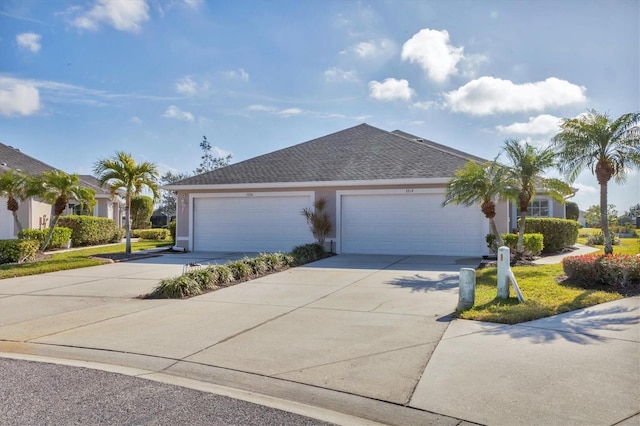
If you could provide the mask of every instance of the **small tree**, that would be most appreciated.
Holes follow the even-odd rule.
[[[203,154],[201,157],[202,161],[199,167],[195,170],[195,174],[200,174],[214,170],[219,168],[224,167],[230,164],[232,158],[231,153],[225,157],[216,157],[211,153],[212,148],[210,144],[207,140],[206,136],[203,136],[203,140],[200,144],[201,149],[203,150]]]
[[[314,202],[313,209],[307,207],[303,209],[301,213],[305,218],[315,239],[320,246],[324,247],[324,243],[327,236],[332,230],[332,225],[328,213],[324,210],[326,205],[326,198],[319,198]]]
[[[52,205],[51,212],[51,217],[48,234],[40,248],[41,253],[45,250],[50,242],[55,228],[61,215],[65,212],[70,199],[75,199],[83,206],[89,206],[91,209],[95,203],[95,190],[80,185],[80,178],[78,174],[70,174],[57,170],[52,170],[43,173],[39,176],[30,179],[27,191],[29,195],[41,197],[46,202]]]
[[[573,220],[577,221],[579,218],[580,212],[578,204],[574,202],[566,202],[565,207],[565,215],[567,219]]]
[[[153,213],[154,202],[152,198],[147,196],[142,195],[132,197],[131,204],[131,209],[132,229],[145,229],[150,227],[150,219]]]
[[[603,228],[600,205],[591,205],[587,210],[585,214],[585,221],[589,227],[598,228]],[[614,204],[609,204],[607,208],[607,217],[608,225],[612,226],[617,224],[617,217],[618,213]]]

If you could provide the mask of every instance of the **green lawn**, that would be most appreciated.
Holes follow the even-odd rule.
[[[455,312],[459,318],[482,321],[510,324],[514,324],[550,316],[569,311],[623,298],[619,292],[588,290],[562,283],[564,273],[560,264],[555,265],[521,266],[513,268],[514,274],[525,299],[525,303],[519,303],[512,288],[510,288],[510,298],[506,300],[496,299],[497,289],[497,271],[495,267],[482,269],[477,271],[476,301],[474,306],[468,310]],[[638,254],[640,250],[639,239],[631,238],[622,238],[620,246],[614,246],[614,254]],[[595,246],[602,252],[603,246]]]
[[[107,261],[88,257],[99,254],[107,254],[124,253],[125,249],[125,243],[101,247],[96,247],[70,251],[62,253],[51,253],[50,257],[46,259],[29,263],[17,264],[0,265],[0,279],[40,274],[45,273],[86,267],[98,265],[105,263]],[[132,243],[132,251],[137,251],[159,247],[168,246],[172,244],[170,241],[141,241]]]

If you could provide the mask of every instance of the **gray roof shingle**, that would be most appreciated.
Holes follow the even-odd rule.
[[[57,169],[43,162],[21,152],[19,149],[0,143],[0,166],[5,170],[10,169],[20,171],[29,174],[38,174],[49,171]]]
[[[417,141],[417,137],[400,131],[390,132],[365,124],[361,124],[338,132],[253,158],[180,181],[170,186],[232,184],[348,181],[424,178],[449,178],[469,160],[483,162],[488,161],[426,140]]]
[[[11,146],[0,143],[0,172],[7,170],[13,170],[32,175],[37,175],[49,171],[58,169],[32,157]],[[110,194],[108,189],[101,188],[98,179],[91,175],[80,175],[80,181],[81,185],[95,190],[97,194]]]

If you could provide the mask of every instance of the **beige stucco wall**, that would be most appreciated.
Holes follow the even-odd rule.
[[[405,189],[432,189],[437,188],[444,189],[444,184],[404,184],[402,185],[377,185],[355,186],[311,187],[275,188],[245,189],[202,190],[178,191],[177,198],[176,214],[177,218],[176,237],[176,245],[188,249],[189,243],[189,222],[191,215],[191,206],[190,196],[194,194],[224,194],[277,192],[280,193],[298,191],[314,192],[315,199],[322,197],[327,200],[326,210],[330,216],[333,224],[333,229],[331,233],[328,237],[328,240],[337,238],[336,221],[337,191],[354,190]],[[506,232],[508,225],[509,210],[507,201],[498,203],[497,216],[496,220],[501,231]]]

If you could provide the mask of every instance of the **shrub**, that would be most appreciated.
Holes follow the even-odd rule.
[[[175,244],[176,241],[176,221],[174,220],[168,224],[168,228],[172,239]]]
[[[153,298],[184,298],[198,295],[204,293],[199,283],[187,274],[178,277],[163,279],[157,287],[146,297]]]
[[[111,242],[119,242],[122,237],[122,232],[114,220],[102,217],[70,215],[59,217],[58,226],[71,228],[72,232],[71,237],[72,245],[77,247],[82,246],[103,244]]]
[[[239,261],[229,262],[226,266],[231,272],[235,280],[243,280],[249,278],[252,273],[252,269],[248,264],[241,260],[237,260]]]
[[[40,244],[37,240],[28,240],[13,239],[9,240],[0,240],[0,264],[5,263],[21,263],[33,259],[37,252]]]
[[[599,284],[620,287],[626,287],[630,285],[640,285],[640,257],[631,255],[583,255],[581,256],[574,256],[563,259],[562,264],[565,274],[573,281],[578,284],[587,285]]]
[[[313,209],[306,207],[300,213],[305,217],[311,231],[318,244],[322,247],[324,246],[324,242],[326,238],[332,231],[332,225],[331,220],[328,214],[325,210],[326,202],[326,198],[319,198],[314,202]]]
[[[142,229],[136,230],[137,238],[148,240],[157,240],[155,241],[165,240],[169,236],[169,232],[167,229],[155,228],[153,229]]]
[[[220,286],[224,286],[234,280],[234,277],[232,272],[227,266],[223,265],[215,265],[210,267],[212,272],[215,276],[215,281],[216,285]]]
[[[282,266],[282,259],[278,253],[262,253],[257,257],[266,263],[265,264],[268,266],[269,273],[270,272],[279,270]]]
[[[536,256],[542,252],[544,245],[544,238],[542,234],[538,233],[533,233],[529,234],[524,234],[523,241],[526,254]],[[506,246],[510,248],[512,252],[516,250],[518,237],[518,234],[500,234]],[[495,238],[492,234],[488,234],[486,237],[487,242],[491,241]]]
[[[566,247],[572,246],[576,243],[580,226],[578,222],[566,219],[546,218],[531,217],[526,219],[525,233],[539,233],[543,235],[544,247],[542,252],[549,253],[555,253],[560,251]]]
[[[264,259],[259,257],[251,258],[245,257],[242,261],[248,265],[251,269],[251,273],[254,275],[261,275],[269,271],[269,266]]]
[[[47,249],[54,249],[66,247],[71,238],[72,230],[69,228],[55,226],[52,237]],[[36,229],[25,229],[17,234],[20,239],[37,241],[40,245],[44,242],[49,231],[49,229],[44,229],[40,230]]]
[[[186,274],[185,275],[191,278],[198,283],[202,291],[208,290],[214,287],[216,283],[216,275],[212,269],[207,267],[202,269],[191,271]]]
[[[319,244],[315,243],[311,243],[294,247],[291,253],[297,263],[301,264],[310,262],[315,261],[322,258],[325,252],[323,247]]]
[[[587,238],[586,245],[592,246],[597,245],[605,245],[605,240],[604,235],[601,231],[597,233],[588,234]],[[611,232],[612,245],[620,245],[620,238],[615,234]]]

